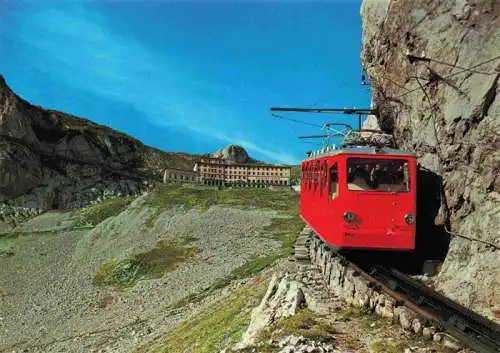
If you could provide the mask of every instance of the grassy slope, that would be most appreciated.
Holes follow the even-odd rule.
[[[303,225],[298,215],[298,194],[284,190],[274,191],[263,189],[227,189],[221,190],[200,188],[189,186],[181,187],[169,185],[160,185],[150,194],[147,204],[157,209],[157,214],[164,210],[175,206],[182,205],[186,208],[194,208],[205,210],[212,205],[230,206],[248,209],[277,210],[281,216],[274,219],[271,225],[265,228],[262,235],[264,239],[275,239],[281,241],[283,247],[273,254],[252,259],[244,265],[234,270],[229,276],[214,283],[209,290],[187,297],[175,306],[180,307],[192,302],[201,300],[215,290],[227,286],[231,281],[252,276],[257,276],[247,284],[235,290],[231,295],[218,301],[193,319],[189,320],[167,334],[159,345],[155,349],[148,345],[140,347],[136,352],[173,352],[212,353],[229,343],[238,342],[250,319],[251,309],[258,304],[267,287],[268,278],[259,274],[261,271],[273,264],[277,259],[288,256],[296,237]],[[152,225],[155,219],[150,219]]]
[[[154,348],[147,346],[140,347],[134,353],[152,352],[159,353],[181,353],[185,352],[196,353],[209,353],[218,352],[228,344],[233,344],[240,340],[241,335],[246,328],[250,320],[251,310],[259,303],[267,288],[268,276],[258,276],[245,285],[238,288],[227,297],[220,300],[215,303],[195,317],[183,323],[164,337],[161,343]]]
[[[160,185],[151,195],[147,203],[157,209],[156,215],[170,207],[181,204],[186,208],[194,208],[205,210],[212,205],[231,206],[249,209],[273,210],[280,212],[281,217],[273,219],[271,225],[265,228],[262,234],[263,238],[274,239],[280,241],[282,245],[280,250],[272,254],[254,258],[239,268],[232,271],[231,275],[214,283],[208,291],[189,296],[175,306],[180,307],[192,301],[200,300],[214,290],[225,287],[231,281],[255,275],[272,264],[281,257],[288,256],[298,233],[303,226],[303,222],[298,216],[298,197],[296,193],[284,190],[274,191],[263,189],[244,188],[238,189],[225,189],[221,190],[191,187],[192,186],[181,187],[169,185]],[[154,219],[149,219],[148,223],[153,224]]]
[[[255,258],[233,271],[228,277],[218,280],[205,292],[192,295],[177,303],[176,307],[181,307],[189,303],[201,300],[215,290],[226,287],[232,281],[257,275],[249,284],[239,288],[228,297],[217,302],[194,319],[184,323],[167,335],[157,352],[183,352],[187,349],[191,352],[214,352],[216,348],[229,342],[235,342],[239,339],[250,319],[251,309],[258,304],[267,287],[267,279],[258,274],[280,258],[288,256],[297,235],[303,226],[303,222],[298,216],[298,194],[285,190],[252,189],[248,188],[219,190],[198,187],[189,185],[183,186],[161,184],[154,188],[146,200],[146,205],[157,210],[145,224],[153,225],[157,216],[163,211],[173,207],[195,208],[203,211],[214,205],[253,209],[277,211],[279,215],[262,232],[263,241],[270,239],[281,241],[282,247],[272,254]],[[101,285],[131,286],[138,280],[161,276],[178,262],[186,260],[197,252],[186,243],[172,244],[159,243],[155,248],[148,252],[136,254],[128,258],[105,263],[96,274],[95,283]],[[77,225],[90,224],[95,225],[107,218],[119,214],[133,201],[126,197],[108,199],[102,203],[76,211]],[[150,351],[148,347],[143,346],[138,352]]]
[[[74,215],[76,219],[74,226],[86,226],[88,225],[95,226],[103,221],[108,218],[117,215],[127,208],[129,204],[133,201],[133,197],[113,197],[115,198],[110,198],[100,203],[94,204],[86,208],[80,209],[74,211]]]
[[[192,301],[198,301],[216,289],[223,288],[232,281],[257,274],[280,258],[289,254],[296,236],[303,224],[298,215],[298,194],[284,190],[273,191],[264,189],[209,189],[188,185],[184,186],[159,184],[151,193],[145,203],[156,210],[150,218],[146,220],[146,224],[152,226],[157,216],[169,208],[181,206],[186,209],[195,208],[202,211],[213,205],[230,206],[248,209],[274,210],[280,212],[281,217],[273,219],[272,224],[264,229],[263,237],[281,241],[282,247],[279,251],[269,255],[254,258],[241,267],[234,270],[231,275],[214,283],[207,292],[191,295],[176,305],[180,307]],[[129,258],[114,260],[103,264],[96,275],[95,283],[101,285],[111,285],[126,286],[135,284],[137,280],[160,277],[168,270],[173,268],[174,262],[160,261],[161,257],[176,258],[180,262],[186,260],[195,254],[197,250],[182,244],[167,244],[159,243],[155,248],[148,252],[133,255]],[[96,225],[109,217],[114,216],[125,210],[133,199],[129,197],[116,197],[75,212],[76,226],[89,225]]]

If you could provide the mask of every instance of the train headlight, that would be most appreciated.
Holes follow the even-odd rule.
[[[405,218],[405,222],[408,224],[411,224],[415,222],[415,216],[414,216],[410,214],[406,214],[404,218]]]
[[[354,214],[349,211],[345,211],[347,212],[344,212],[343,217],[346,222],[350,223],[354,222],[355,218]]]

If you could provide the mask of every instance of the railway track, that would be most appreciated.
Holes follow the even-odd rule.
[[[311,263],[319,267],[326,283],[333,287],[347,287],[347,300],[356,305],[368,307],[375,309],[377,304],[369,298],[378,296],[373,293],[383,294],[388,298],[382,301],[386,311],[396,314],[401,312],[402,308],[407,312],[411,312],[411,317],[418,318],[411,326],[415,332],[422,332],[424,327],[431,333],[435,330],[445,332],[459,341],[462,345],[471,349],[478,353],[500,353],[500,326],[489,320],[454,302],[417,281],[394,269],[376,265],[362,268],[356,264],[349,261],[343,256],[331,250],[311,229],[306,226],[299,236],[292,251],[294,261],[304,264]],[[348,286],[345,281],[351,282]]]

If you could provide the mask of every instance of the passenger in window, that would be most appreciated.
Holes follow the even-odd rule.
[[[354,180],[355,179],[358,178],[360,179],[364,179],[366,182],[369,178],[369,166],[367,165],[366,164],[364,168],[360,165],[356,165],[354,174],[355,176]]]
[[[397,169],[396,178],[396,183],[398,184],[402,184],[404,180],[405,175],[404,166],[402,163]]]
[[[356,171],[351,167],[349,167],[348,169],[347,182],[349,183],[353,183],[351,182],[355,179],[356,173]]]
[[[371,169],[370,174],[369,180],[367,183],[371,188],[376,189],[377,189],[379,185],[382,178],[382,171],[380,167],[380,164],[377,164]]]

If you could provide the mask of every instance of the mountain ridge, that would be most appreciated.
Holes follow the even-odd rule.
[[[137,194],[153,183],[160,180],[161,171],[167,167],[174,167],[182,169],[192,169],[195,159],[199,156],[178,152],[165,152],[149,146],[126,134],[83,118],[55,110],[46,109],[32,104],[15,94],[8,85],[4,77],[0,74],[0,187],[0,201],[9,205],[45,209],[82,207],[101,196],[112,195]]]

